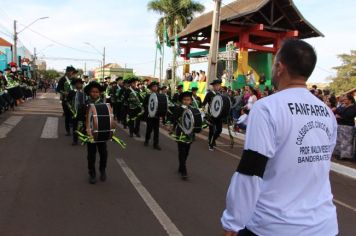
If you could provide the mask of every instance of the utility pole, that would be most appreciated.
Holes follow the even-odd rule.
[[[86,63],[85,61],[84,64],[84,75],[86,75],[86,69],[87,71]]]
[[[176,63],[177,51],[176,49],[178,48],[177,45],[174,45],[173,49],[173,53],[172,70],[172,83],[173,81],[172,91],[175,92],[176,88]],[[178,24],[177,20],[175,20],[174,25],[174,39],[177,35],[177,24]]]
[[[213,16],[210,47],[209,57],[208,72],[207,87],[215,78],[216,80],[217,69],[218,49],[219,45],[220,27],[220,20],[221,4],[221,0],[215,0],[215,6]]]
[[[37,57],[36,50],[36,46],[34,49],[33,65],[33,75],[35,80],[37,81],[37,70],[36,65],[37,67],[36,62]]]
[[[162,81],[162,57],[160,57],[159,60],[159,83],[163,82]]]
[[[103,63],[102,72],[102,76],[103,78],[102,79],[104,80],[104,73],[105,63],[106,51],[104,46],[103,53]]]
[[[17,59],[17,42],[18,38],[17,33],[17,22],[18,21],[14,20],[14,43],[12,53],[13,51],[12,61],[17,64],[18,64]]]

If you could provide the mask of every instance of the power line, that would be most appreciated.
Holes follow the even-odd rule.
[[[54,43],[63,47],[77,51],[90,54],[98,54],[96,53],[76,48],[73,47],[62,43],[50,38],[49,37],[30,28],[27,29],[34,33]],[[21,24],[23,26],[25,25],[21,23],[18,24]]]

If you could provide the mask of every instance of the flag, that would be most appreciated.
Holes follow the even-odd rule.
[[[181,50],[178,39],[178,35],[176,33],[175,38],[175,44],[176,56],[180,56],[181,52]]]
[[[171,45],[169,37],[167,27],[165,22],[164,25],[164,30],[163,35],[164,33],[163,38],[164,36],[164,41],[166,42],[166,46],[169,47],[171,47]]]
[[[162,46],[160,41],[159,40],[158,38],[156,42],[156,47],[159,51],[162,56]]]

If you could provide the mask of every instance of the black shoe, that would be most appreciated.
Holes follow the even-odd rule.
[[[136,137],[140,138],[141,137],[139,133],[135,133]]]
[[[149,145],[148,141],[145,141],[144,144],[145,148],[146,147]]]
[[[130,137],[132,138],[133,137],[133,133],[130,133]]]
[[[94,175],[90,175],[89,178],[89,183],[91,184],[95,184],[96,182],[96,177]]]
[[[209,145],[209,151],[214,151],[214,147],[211,145]]]
[[[185,169],[181,171],[181,177],[183,180],[187,180],[188,179],[188,175],[186,169]]]
[[[158,145],[154,145],[153,149],[154,148],[156,150],[161,151],[162,150],[160,146]]]
[[[105,182],[107,178],[106,172],[101,172],[100,179],[102,182]]]

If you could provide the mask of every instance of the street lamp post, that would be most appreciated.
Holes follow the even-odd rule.
[[[14,39],[13,52],[13,56],[12,61],[17,64],[18,64],[17,57],[17,46],[18,34],[19,34],[32,25],[38,21],[41,20],[49,18],[50,17],[40,17],[32,22],[26,26],[20,31],[18,33],[17,28],[17,22],[18,21],[14,20]]]

